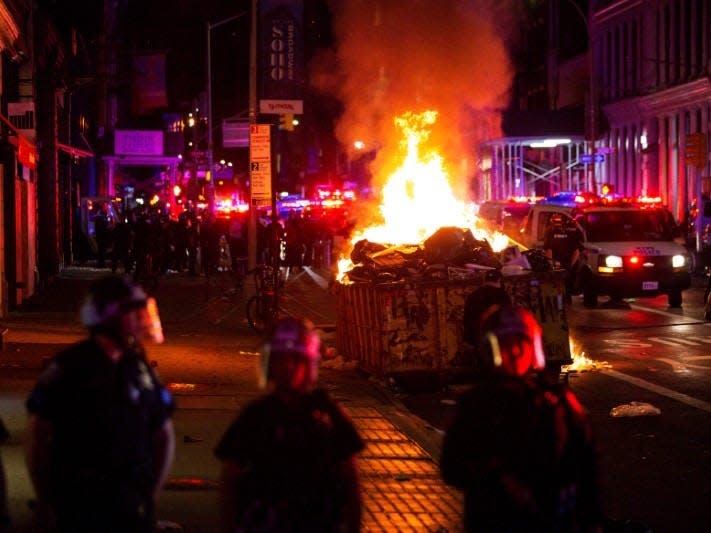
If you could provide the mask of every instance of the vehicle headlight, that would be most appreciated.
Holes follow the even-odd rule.
[[[672,264],[673,268],[681,268],[685,266],[686,262],[686,256],[679,254],[678,255],[674,255],[672,258]]]
[[[611,255],[606,256],[600,256],[597,269],[599,273],[606,274],[612,274],[616,272],[621,272],[623,268],[623,260],[621,256]]]
[[[623,268],[623,261],[622,257],[614,255],[610,255],[605,257],[605,266],[609,268]]]

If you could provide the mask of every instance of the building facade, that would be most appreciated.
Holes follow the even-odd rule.
[[[482,147],[481,175],[475,192],[476,200],[503,199],[512,196],[544,196],[565,190],[588,190],[596,188],[599,177],[593,155],[593,135],[587,125],[591,110],[588,105],[590,90],[590,58],[588,44],[588,29],[587,4],[584,0],[535,0],[526,3],[519,31],[511,50],[515,73],[512,84],[510,105],[502,114],[503,137],[489,140]]]
[[[601,178],[610,183],[621,193],[628,195],[658,195],[680,221],[686,220],[690,204],[701,194],[708,194],[711,187],[709,174],[708,151],[696,162],[686,159],[689,136],[698,133],[708,136],[711,116],[711,83],[709,79],[709,59],[711,51],[711,2],[707,0],[610,0],[593,2],[591,6],[591,32],[598,103],[609,125],[597,143],[608,150],[609,155],[600,167]]]
[[[709,64],[711,52],[711,0],[548,0],[529,4],[538,8],[532,19],[545,21],[545,32],[534,26],[523,27],[527,37],[537,38],[538,46],[526,46],[526,56],[515,58],[517,73],[512,94],[510,127],[504,117],[505,138],[491,140],[488,144],[490,158],[486,169],[487,197],[503,198],[509,195],[549,193],[571,188],[599,192],[603,185],[610,185],[616,193],[627,197],[658,196],[680,222],[688,222],[690,206],[711,193],[711,174],[708,155],[711,114],[711,87]],[[572,44],[564,42],[566,33],[587,37],[587,51],[566,57],[561,52]],[[551,136],[572,142],[541,151],[532,149]],[[584,122],[567,124],[560,117],[584,106]],[[585,23],[581,29],[563,31],[576,21]],[[701,154],[692,154],[691,144],[700,145]]]
[[[0,1],[0,139],[0,204],[3,214],[0,219],[0,317],[35,291],[37,280],[37,176],[38,164],[33,51],[33,18],[29,1]]]

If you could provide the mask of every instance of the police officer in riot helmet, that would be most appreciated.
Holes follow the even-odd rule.
[[[578,294],[577,283],[577,276],[580,269],[582,254],[584,250],[584,237],[574,219],[561,213],[553,213],[550,217],[543,241],[543,248],[546,255],[567,271],[566,282],[566,297],[569,301],[571,294]]]
[[[543,372],[545,365],[541,328],[532,313],[524,308],[509,304],[495,304],[483,314],[481,320],[480,355],[485,358],[487,371],[459,399],[456,413],[445,435],[439,466],[445,482],[461,490],[465,497],[465,531],[601,531],[602,515],[598,493],[597,460],[588,416],[570,388]]]
[[[89,337],[59,352],[50,362],[30,393],[26,405],[30,416],[27,455],[27,466],[35,490],[38,528],[63,532],[153,532],[155,501],[173,463],[174,436],[171,418],[174,407],[171,395],[162,385],[145,357],[144,340],[162,341],[162,334],[155,301],[127,278],[113,275],[94,282],[81,309],[81,318]]]
[[[351,421],[325,390],[316,387],[320,357],[320,339],[310,322],[295,318],[285,318],[278,321],[263,349],[259,367],[260,385],[269,389],[267,394],[247,406],[229,427],[216,447],[215,454],[222,463],[220,506],[224,531],[317,531],[322,532],[359,531],[361,502],[356,455],[363,447],[363,443]]]

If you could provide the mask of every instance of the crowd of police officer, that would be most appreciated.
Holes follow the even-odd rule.
[[[200,266],[198,262],[200,251],[203,251],[203,268],[210,264],[210,255],[208,251],[212,249],[214,217],[206,217],[194,209],[186,209],[177,217],[171,217],[166,209],[155,207],[148,208],[138,207],[128,211],[117,217],[112,217],[108,209],[102,206],[94,218],[94,223],[97,253],[97,264],[99,268],[110,267],[113,272],[120,270],[127,274],[131,274],[137,280],[141,280],[148,270],[163,275],[169,270],[197,274]]]
[[[209,211],[188,207],[176,217],[166,209],[157,206],[149,208],[139,207],[113,218],[108,208],[100,207],[94,219],[98,267],[128,274],[150,288],[158,277],[170,272],[186,272],[192,275],[210,275],[220,271],[228,271],[243,275],[246,271],[248,252],[248,213],[217,217]],[[329,268],[332,263],[335,240],[343,233],[328,217],[291,212],[279,219],[259,218],[256,230],[256,262],[271,265],[276,258],[284,266],[294,268],[309,266]]]

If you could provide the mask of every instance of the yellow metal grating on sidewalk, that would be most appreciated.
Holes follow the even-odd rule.
[[[448,487],[436,479],[416,479],[404,480],[365,478],[362,483],[364,496],[363,531],[412,531],[427,532],[444,531],[453,532],[462,530],[462,499],[458,492]]]
[[[382,413],[376,408],[372,407],[350,406],[351,405],[341,404],[342,407],[350,417],[355,418],[375,418],[379,419],[383,417]]]
[[[388,430],[364,430],[360,428],[358,423],[356,420],[356,426],[362,439],[367,442],[411,442],[408,437],[398,430],[386,431]]]
[[[399,458],[407,457],[412,458],[429,459],[428,454],[419,446],[407,440],[400,442],[388,442],[374,441],[368,440],[365,448],[360,455],[364,458],[376,458],[380,459]]]
[[[446,485],[441,478],[438,465],[422,447],[402,432],[375,408],[349,407],[347,410],[366,445],[359,458],[362,492],[364,501],[362,532],[462,532],[462,495],[456,490]]]
[[[380,430],[397,431],[397,428],[388,420],[381,415],[377,417],[353,417],[353,421],[357,426],[359,430]]]
[[[359,462],[361,475],[365,477],[373,475],[378,476],[404,476],[435,477],[439,477],[439,470],[436,464],[429,459],[412,459],[399,457],[386,459],[362,457]]]

